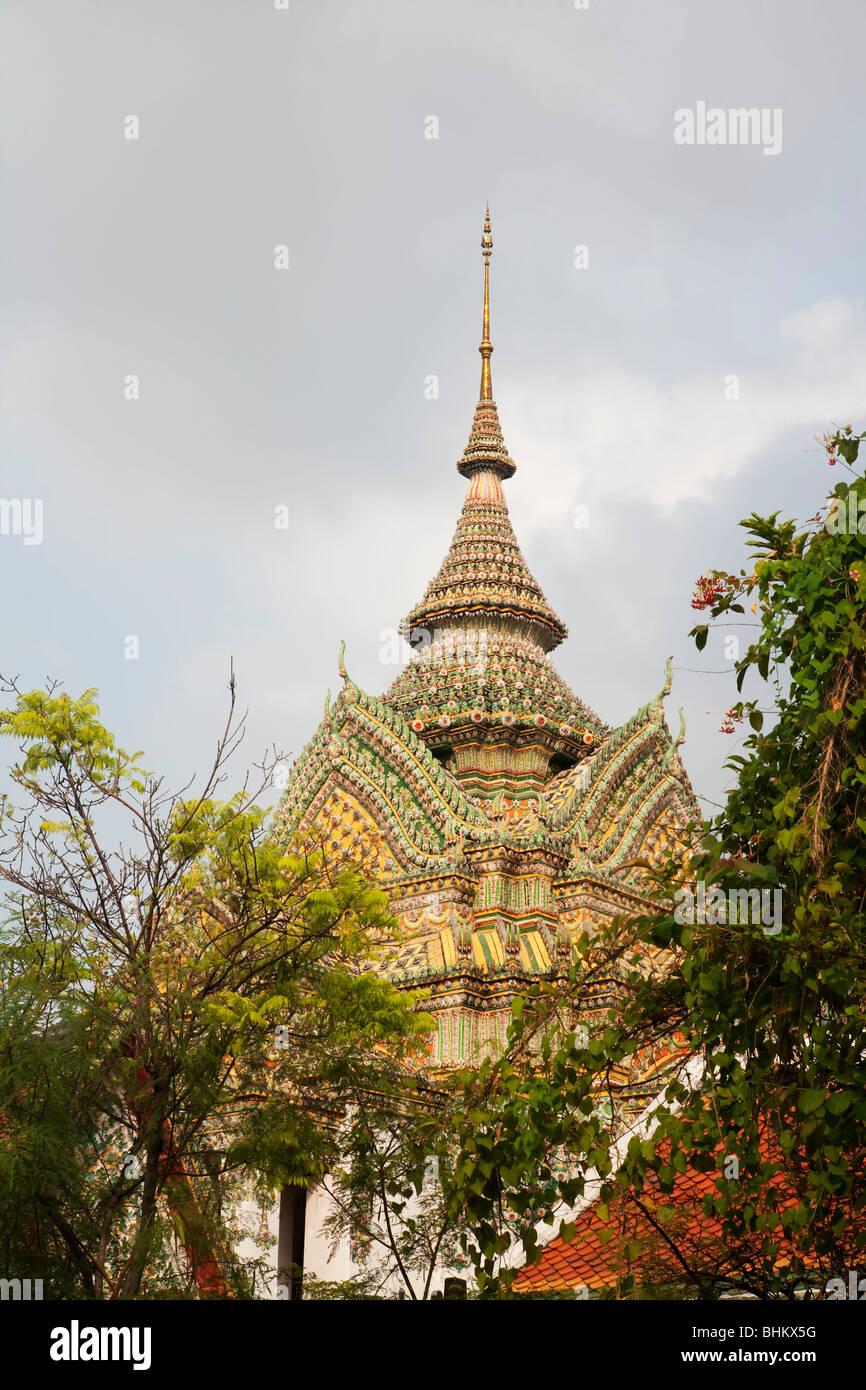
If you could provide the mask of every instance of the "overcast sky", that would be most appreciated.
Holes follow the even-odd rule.
[[[677,667],[667,717],[686,707],[685,761],[698,795],[717,801],[730,778],[720,767],[736,741],[716,731],[736,692],[725,667],[720,637],[699,657],[688,640],[694,579],[704,567],[738,568],[744,556],[737,521],[754,509],[811,516],[834,478],[811,438],[831,420],[866,427],[863,217],[866,19],[858,0],[669,1],[465,0],[274,0],[5,0],[0,30],[3,139],[2,497],[44,501],[44,541],[0,534],[3,607],[0,669],[34,686],[56,676],[74,694],[96,685],[107,723],[152,766],[179,780],[204,765],[224,713],[230,656],[249,712],[248,757],[272,742],[296,756],[317,726],[343,637],[352,678],[380,693],[398,672],[381,661],[382,640],[420,596],[448,546],[466,486],[455,470],[478,398],[483,207],[492,206],[492,378],[506,442],[519,470],[505,488],[515,529],[530,566],[571,634],[553,660],[575,690],[610,725],[622,722],[661,688],[668,653]],[[676,144],[674,112],[705,107],[765,109],[777,144]],[[288,507],[289,529],[274,527],[277,507]],[[285,245],[289,269],[275,268],[275,247]],[[576,507],[588,508],[588,528],[575,527]],[[124,398],[132,374],[141,398]]]

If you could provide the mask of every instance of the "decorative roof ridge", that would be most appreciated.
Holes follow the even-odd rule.
[[[670,777],[685,787],[690,803],[698,805],[662,710],[660,719],[648,716],[656,702],[651,702],[638,713],[644,715],[643,723],[635,716],[598,747],[588,759],[567,770],[575,783],[570,795],[564,794],[551,809],[549,823],[552,831],[565,832],[590,840],[622,782],[638,763],[653,764],[653,747],[656,751],[656,771],[660,774],[649,784],[654,788]],[[581,785],[580,769],[592,763],[589,786]],[[624,816],[634,797],[633,791],[620,806],[620,816]],[[659,748],[658,735],[664,733],[664,745]],[[673,759],[677,769],[672,772],[669,765]]]
[[[666,723],[664,711],[664,700],[670,694],[672,687],[672,657],[668,656],[666,663],[665,683],[660,691],[632,714],[626,722],[612,730],[608,741],[600,745],[599,752],[606,748],[613,740],[613,746],[629,738],[637,729],[654,724],[659,726],[664,725],[669,737],[672,737]]]
[[[426,743],[419,738],[399,711],[378,696],[368,693],[347,678],[339,696],[294,764],[292,777],[279,806],[288,810],[290,789],[298,787],[300,776],[318,756],[323,762],[338,761],[352,735],[345,727],[350,720],[357,726],[369,721],[408,753],[408,766],[402,770],[408,782],[417,782],[416,789],[421,800],[426,800],[432,812],[435,802],[449,816],[466,829],[484,834],[489,828],[485,813],[463,790],[458,780],[432,754]]]
[[[682,776],[669,767],[670,755],[675,755],[677,748],[672,744],[668,757],[659,769],[660,775],[648,788],[636,787],[623,806],[617,829],[622,832],[611,837],[614,843],[607,856],[602,862],[612,869],[624,865],[626,858],[634,853],[636,841],[646,825],[649,810],[656,810],[660,801],[675,790],[682,793],[685,789]]]

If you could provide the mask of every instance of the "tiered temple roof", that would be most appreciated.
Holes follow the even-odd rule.
[[[358,689],[340,660],[343,688],[295,766],[276,818],[280,836],[316,834],[334,857],[358,864],[388,892],[398,926],[384,953],[384,967],[396,983],[430,990],[427,1008],[438,1018],[433,1060],[443,1067],[472,1062],[503,1043],[513,997],[535,978],[563,978],[571,963],[573,938],[602,920],[642,904],[642,871],[633,861],[654,858],[668,843],[684,844],[700,815],[679,754],[665,720],[662,703],[670,688],[670,665],[663,690],[618,730],[609,728],[569,689],[548,655],[568,634],[527,566],[511,525],[502,484],[516,470],[504,442],[492,393],[489,296],[490,210],[483,233],[484,283],[481,390],[468,444],[457,465],[470,484],[451,544],[439,571],[401,628],[414,649],[413,658],[381,698]],[[639,1109],[652,1088],[660,1057],[647,1055],[621,1078],[624,1097]]]

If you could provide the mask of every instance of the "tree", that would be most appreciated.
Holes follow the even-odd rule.
[[[122,1298],[171,1291],[249,1294],[254,1286],[232,1249],[240,1230],[232,1210],[244,1181],[309,1180],[329,1163],[344,1090],[413,1054],[426,1024],[411,998],[370,973],[378,938],[388,923],[387,900],[350,871],[331,871],[323,853],[282,847],[270,839],[259,797],[270,783],[276,752],[258,764],[258,780],[225,799],[217,796],[243,733],[232,675],[228,719],[199,792],[166,790],[102,726],[93,690],[74,700],[56,688],[26,692],[9,680],[3,688],[14,700],[0,715],[0,730],[22,748],[11,774],[19,806],[0,805],[0,880],[5,885],[7,918],[0,943],[3,996],[0,1018],[0,1256],[9,1275],[44,1274],[50,1295]]]
[[[397,1073],[390,1077],[383,1076],[375,1093],[365,1086],[356,1088],[352,1102],[347,1108],[339,1143],[339,1157],[321,1184],[333,1205],[324,1225],[334,1248],[346,1241],[362,1271],[357,1282],[368,1295],[427,1300],[435,1293],[433,1279],[443,1265],[453,1267],[462,1257],[456,1246],[456,1230],[439,1179],[440,1167],[448,1162],[452,1119],[446,1080],[435,1088],[419,1073],[410,1091],[405,1076]]]
[[[752,729],[730,764],[738,780],[688,871],[692,879],[715,887],[728,911],[694,924],[666,914],[647,924],[652,941],[681,951],[666,1001],[682,1011],[684,1030],[705,1061],[693,1088],[671,1093],[683,1110],[662,1126],[680,1151],[707,1155],[724,1139],[741,1161],[737,1180],[718,1178],[712,1204],[732,1245],[747,1238],[760,1255],[759,1285],[767,1292],[791,1293],[805,1275],[842,1276],[866,1246],[864,1045],[866,962],[866,790],[864,620],[866,613],[866,522],[860,530],[858,504],[865,479],[854,472],[861,437],[849,426],[824,437],[830,463],[842,459],[853,480],[836,485],[824,510],[799,531],[794,522],[751,515],[745,522],[755,568],[736,577],[713,572],[715,592],[696,597],[717,621],[752,597],[759,634],[736,666],[737,690],[753,672],[771,695],[771,724],[755,697],[731,706],[733,721],[747,718]],[[745,908],[745,894],[781,894],[782,920],[777,924]],[[777,1154],[761,1153],[760,1130],[765,1123]],[[693,630],[698,647],[705,645],[707,624]]]
[[[467,1142],[462,1153],[462,1190],[472,1194],[483,1237],[475,1249],[479,1268],[494,1244],[484,1227],[504,1201],[519,1210],[533,1190],[522,1156],[536,1116],[561,1116],[560,1140],[571,1156],[570,1178],[558,1188],[566,1202],[585,1189],[591,1164],[603,1212],[609,1199],[627,1196],[651,1222],[654,1240],[672,1255],[678,1281],[704,1298],[734,1287],[765,1297],[792,1297],[805,1285],[820,1290],[855,1266],[866,1245],[866,989],[866,789],[864,620],[866,616],[866,518],[860,514],[866,476],[854,471],[862,438],[850,425],[823,436],[830,464],[847,466],[851,478],[836,485],[825,508],[806,526],[752,514],[744,523],[755,560],[751,572],[711,571],[700,578],[692,606],[709,611],[710,622],[743,613],[750,597],[758,634],[735,668],[738,693],[748,677],[766,693],[731,705],[724,728],[749,720],[743,750],[728,762],[738,781],[688,861],[642,866],[654,883],[648,912],[612,929],[632,940],[620,961],[632,961],[607,1028],[584,1049],[571,1040],[550,1046],[530,1085],[523,1075],[509,1092],[509,1058],[502,1059],[486,1117],[495,1141],[483,1156]],[[681,1035],[692,1057],[692,1069],[664,1086],[651,1133],[631,1137],[625,1156],[614,1154],[616,1131],[603,1138],[580,1119],[608,1069],[647,1028],[662,1036]],[[685,1172],[714,1175],[701,1209],[716,1220],[726,1263],[695,1248],[687,1231],[666,1230],[657,1210]],[[648,973],[637,962],[661,949],[666,968]],[[537,1151],[542,1177],[555,1178],[549,1157]],[[709,621],[692,630],[699,650],[707,641]],[[534,1235],[524,1245],[534,1258]]]

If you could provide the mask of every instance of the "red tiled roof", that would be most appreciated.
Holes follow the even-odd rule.
[[[725,1157],[732,1150],[721,1143],[716,1152],[717,1166],[705,1173],[690,1167],[676,1175],[672,1193],[663,1193],[654,1174],[649,1176],[638,1202],[627,1192],[612,1198],[607,1219],[601,1219],[598,1201],[576,1217],[574,1238],[566,1244],[559,1235],[549,1242],[538,1264],[524,1266],[514,1285],[516,1292],[561,1291],[583,1287],[593,1290],[611,1289],[629,1275],[639,1284],[671,1284],[686,1275],[673,1247],[685,1256],[687,1263],[720,1272],[731,1264],[730,1254],[722,1239],[722,1224],[718,1217],[704,1214],[703,1200],[716,1190],[716,1182],[723,1174]],[[775,1155],[775,1145],[765,1138],[761,1142],[761,1159],[768,1163]],[[777,1264],[787,1263],[785,1242],[781,1242]],[[797,1202],[792,1192],[778,1203],[783,1208]],[[778,1189],[784,1184],[780,1173],[769,1181]],[[661,1221],[655,1214],[662,1208],[674,1209]]]

